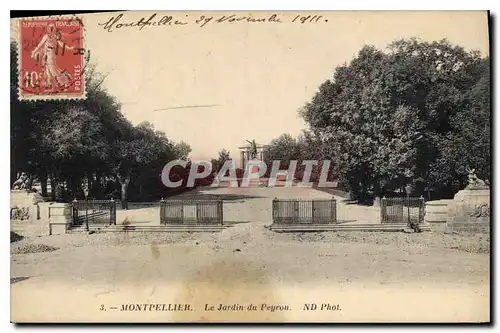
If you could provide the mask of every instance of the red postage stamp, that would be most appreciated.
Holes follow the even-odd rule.
[[[55,18],[23,20],[19,21],[19,52],[18,56],[19,84],[19,98],[35,100],[40,99],[82,99],[86,98],[84,72],[84,30],[81,18],[73,17],[71,18]]]

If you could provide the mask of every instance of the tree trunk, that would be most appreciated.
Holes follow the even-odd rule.
[[[101,175],[99,171],[96,171],[96,176],[95,180],[93,184],[93,189],[96,196],[97,197],[101,198],[102,194],[102,182]]]
[[[54,201],[55,201],[55,187],[56,185],[53,173],[50,177],[51,193],[51,200]]]
[[[127,191],[130,180],[130,173],[125,177],[120,176],[118,173],[117,178],[121,186],[121,205],[122,209],[128,209],[127,195]]]
[[[87,177],[88,187],[89,193],[92,193],[94,188],[94,180],[93,173],[91,172],[87,172]]]
[[[376,180],[373,185],[373,186],[374,197],[381,197],[382,195],[382,186],[380,185],[380,181]]]
[[[75,198],[84,198],[84,196],[82,184],[83,177],[79,174],[80,175],[74,175],[74,176],[70,178],[70,186],[72,193],[72,197]]]
[[[41,173],[39,177],[40,177],[41,190],[41,194],[43,197],[47,197],[48,196],[47,187],[47,174],[45,173]]]
[[[126,182],[121,182],[121,205],[122,209],[128,209],[127,194],[128,183]]]

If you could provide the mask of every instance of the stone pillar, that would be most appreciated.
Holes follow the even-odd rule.
[[[41,236],[45,236],[50,235],[50,226],[49,211],[49,207],[55,203],[53,202],[41,202],[43,203],[39,203],[39,205],[40,219],[36,222],[37,228],[37,235]]]
[[[241,150],[240,153],[240,166],[243,170],[245,166],[244,160],[245,158],[244,154],[245,154],[243,150]]]
[[[243,169],[245,170],[247,166],[248,162],[250,159],[250,153],[248,149],[247,149],[244,154],[244,164]]]
[[[49,234],[51,235],[66,234],[71,224],[72,214],[72,205],[67,203],[54,203],[49,206],[48,210],[49,218]]]

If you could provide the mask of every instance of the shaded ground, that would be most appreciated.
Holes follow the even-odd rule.
[[[24,244],[17,244],[13,246],[11,246],[11,254],[22,254],[35,253],[46,252],[50,252],[58,250],[58,248],[44,244],[30,243],[26,243]]]
[[[381,245],[394,245],[400,249],[421,248],[450,249],[474,253],[490,253],[490,234],[471,234],[467,233],[459,234],[448,234],[432,232],[426,232],[415,234],[410,234],[398,232],[356,232],[358,231],[348,232],[342,232],[298,233],[282,234],[282,237],[288,237],[294,240],[304,242],[313,242],[350,243],[359,243]]]

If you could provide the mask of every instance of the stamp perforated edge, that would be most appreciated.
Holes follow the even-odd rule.
[[[74,14],[75,15],[64,15],[32,17],[28,17],[11,19],[11,35],[15,36],[15,41],[17,42],[16,59],[17,72],[18,78],[21,71],[20,65],[21,67],[20,57],[22,45],[21,40],[21,26],[20,28],[21,21],[57,19],[73,19],[78,18],[82,23],[82,46],[85,50],[85,27],[83,23],[83,16]],[[21,83],[18,82],[17,96],[19,101],[41,101],[48,100],[46,101],[69,100],[85,100],[87,96],[85,76],[86,62],[86,56],[82,55],[82,65],[83,69],[82,76],[84,81],[82,94],[78,96],[61,94],[55,95],[45,94],[25,96],[22,95]]]

